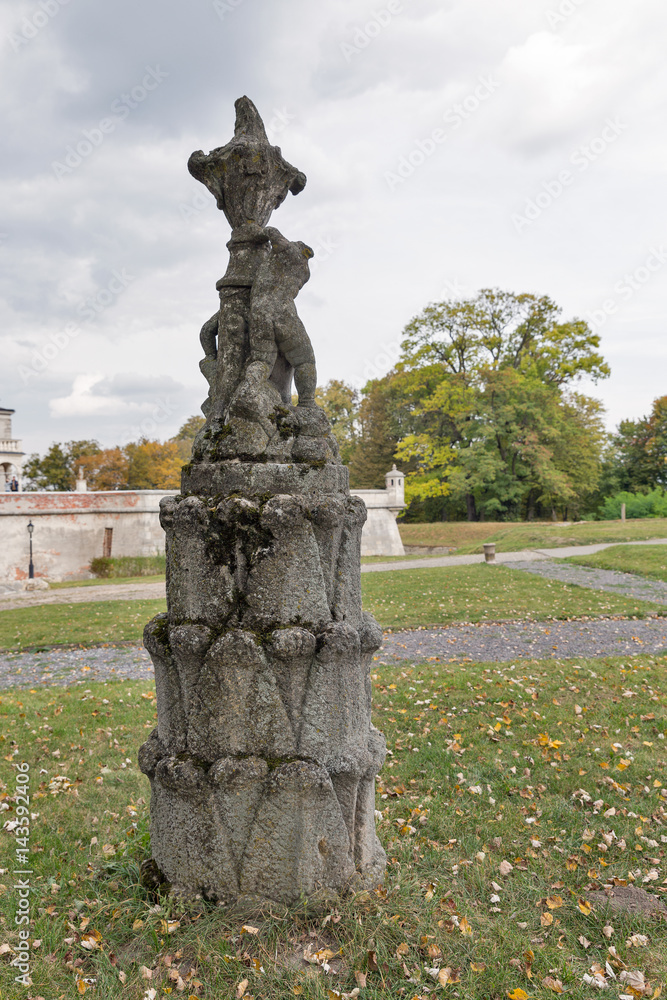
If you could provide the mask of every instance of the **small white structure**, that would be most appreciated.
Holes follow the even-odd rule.
[[[368,519],[362,531],[361,556],[403,556],[405,552],[396,521],[398,513],[406,506],[404,498],[404,473],[398,470],[395,464],[385,476],[386,484],[385,490],[350,490],[351,494],[364,500],[368,511]]]
[[[21,492],[22,463],[25,454],[21,449],[21,441],[12,437],[12,415],[15,410],[0,407],[0,491]]]

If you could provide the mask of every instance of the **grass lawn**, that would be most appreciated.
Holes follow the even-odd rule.
[[[49,584],[49,589],[60,589],[74,587],[84,587],[114,585],[157,583],[165,580],[164,574],[153,575],[126,577],[95,578],[86,580],[53,582]]]
[[[399,629],[430,625],[526,618],[536,620],[590,616],[662,614],[666,610],[660,606],[604,592],[591,590],[542,578],[500,565],[481,565],[396,571],[362,574],[362,591],[365,608],[375,616],[383,628]]]
[[[176,997],[323,1000],[344,995],[377,1000],[434,996],[500,1000],[549,997],[565,989],[572,1000],[588,1000],[598,992],[582,981],[595,967],[618,977],[626,970],[650,984],[646,996],[655,997],[667,974],[667,937],[657,917],[609,912],[598,894],[604,885],[633,886],[667,897],[665,801],[667,658],[639,657],[570,662],[528,661],[514,666],[425,663],[373,667],[375,722],[386,734],[390,753],[378,784],[379,833],[389,861],[383,886],[334,904],[273,905],[253,914],[153,897],[139,882],[139,865],[148,855],[148,783],[135,766],[137,748],[156,723],[152,689],[139,681],[2,693],[0,776],[5,828],[0,834],[0,997],[69,998],[84,994],[109,1000]],[[32,986],[17,986],[10,961],[17,946],[14,825],[27,808],[15,798],[19,769],[29,765]],[[332,974],[301,959],[306,948],[328,959]],[[632,995],[626,983],[612,982],[607,996]]]
[[[585,556],[571,557],[565,561],[596,568],[623,571],[667,582],[667,545],[643,546],[630,546],[618,545],[596,554]]]
[[[91,645],[109,642],[128,641],[140,642],[144,625],[156,614],[166,610],[166,600],[147,600],[127,601],[116,601],[44,605],[12,610],[0,611],[0,649],[18,649],[47,647],[62,644],[82,644]]]
[[[497,522],[470,523],[466,522],[443,522],[423,524],[398,524],[404,545],[445,546],[455,547],[458,555],[482,552],[482,543],[495,541],[497,551],[516,551],[527,548],[550,547],[607,542],[623,542],[667,537],[667,518],[648,518],[623,522],[619,520],[583,523],[567,525],[556,522],[525,522],[519,523]]]
[[[399,629],[430,625],[526,618],[538,620],[590,616],[662,614],[666,610],[658,605],[551,581],[498,565],[481,565],[362,574],[362,591],[365,608],[373,613],[383,628]],[[56,645],[60,643],[83,644],[141,640],[144,625],[153,616],[166,608],[165,600],[119,601],[36,606],[31,608],[0,611],[0,649],[24,649]]]

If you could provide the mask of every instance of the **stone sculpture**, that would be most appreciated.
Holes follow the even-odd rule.
[[[166,532],[168,612],[150,621],[143,638],[155,666],[158,725],[139,753],[140,765],[151,781],[151,837],[153,874],[184,896],[200,895],[220,901],[266,899],[289,903],[317,893],[332,894],[380,883],[386,860],[374,826],[374,782],[385,756],[384,738],[371,724],[370,662],[382,639],[377,622],[360,607],[360,538],[367,511],[362,501],[352,496],[326,414],[315,404],[316,369],[312,346],[293,302],[308,276],[309,247],[290,241],[267,223],[288,192],[299,193],[307,180],[269,143],[255,105],[245,97],[236,102],[237,119],[234,140],[209,154],[193,153],[189,170],[210,189],[232,227],[229,269],[217,284],[221,308],[202,328],[203,370],[210,394],[202,408],[207,419],[182,475],[182,495],[161,501],[161,522]],[[291,403],[292,378],[298,391],[298,406]]]

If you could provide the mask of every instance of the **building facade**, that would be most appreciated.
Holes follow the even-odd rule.
[[[95,557],[150,556],[164,552],[164,533],[159,522],[159,503],[163,496],[176,495],[178,491],[119,491],[97,492],[87,491],[85,481],[80,475],[75,492],[0,492],[0,584],[20,587],[28,579],[29,547],[28,525],[32,524],[33,557],[35,577],[56,582],[90,578],[90,561]],[[352,490],[353,494],[362,498],[367,506],[368,518],[362,533],[362,555],[375,556],[404,555],[404,550],[395,518],[404,506],[404,475],[394,467],[386,476],[386,490]]]
[[[15,410],[0,407],[0,492],[20,492],[22,480],[22,467],[24,456],[21,445],[21,441],[12,437],[12,415]]]

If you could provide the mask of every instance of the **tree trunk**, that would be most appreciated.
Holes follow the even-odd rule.
[[[479,519],[477,514],[474,496],[468,492],[465,497],[466,501],[467,515],[467,521],[472,522],[476,521]]]

